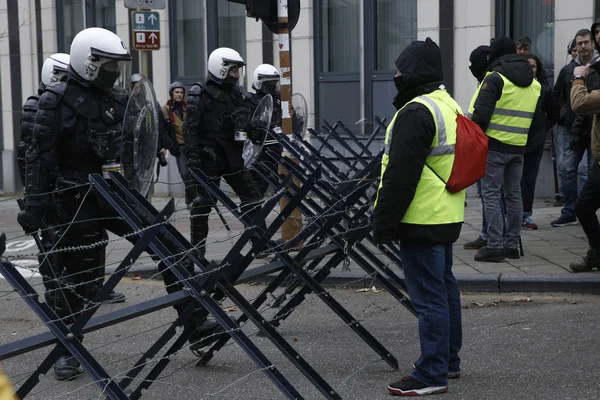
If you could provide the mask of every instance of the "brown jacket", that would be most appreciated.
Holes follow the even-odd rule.
[[[162,111],[166,122],[170,122],[175,131],[176,135],[177,144],[184,144],[183,133],[183,121],[177,114],[172,111],[171,106],[171,102],[170,100],[162,107]],[[183,102],[183,119],[185,119],[186,115],[186,110],[187,106],[186,102]]]
[[[588,92],[583,79],[576,79],[573,83],[570,96],[572,109],[576,114],[585,115],[593,115],[593,120],[591,138],[591,147],[593,155],[598,163],[600,160],[600,90],[595,90]]]

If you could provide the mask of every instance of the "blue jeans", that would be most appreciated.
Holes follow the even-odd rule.
[[[485,210],[484,200],[481,185],[481,180],[476,182],[477,192],[480,197],[482,206],[482,226],[480,236],[480,238],[487,241],[488,237],[488,227],[486,215]],[[502,202],[501,211],[504,219],[505,213],[505,206],[503,198],[501,201]]]
[[[579,192],[587,178],[587,173],[588,165],[592,165],[594,163],[593,159],[589,160],[591,153],[589,150],[583,151],[575,151],[569,148],[565,151],[562,164],[560,164],[561,176],[563,187],[564,197],[563,208],[561,212],[562,215],[575,217],[575,204],[577,200]],[[580,164],[584,164],[585,173],[585,177],[580,177],[578,183],[578,172],[580,168]]]
[[[567,128],[563,126],[557,126],[556,133],[556,162],[559,176],[560,192],[564,199],[563,201],[564,207],[561,213],[568,216],[575,216],[574,208],[577,197],[587,178],[589,168],[588,167],[590,158],[593,161],[590,151],[587,151],[587,157],[584,156],[583,152],[575,152],[570,149],[571,136]]]
[[[411,375],[418,380],[428,385],[443,386],[447,384],[447,373],[460,371],[460,358],[458,354],[462,346],[462,330],[460,292],[457,282],[452,272],[453,252],[452,245],[440,245],[405,243],[401,243],[400,251],[407,288],[411,301],[418,315],[421,355],[415,363],[415,368]]]
[[[500,250],[504,248],[517,249],[518,247],[523,214],[523,207],[520,186],[523,168],[523,154],[504,153],[488,150],[485,175],[482,180],[482,188],[485,210],[488,223],[488,240],[487,247],[492,250]],[[502,198],[506,207],[506,214],[504,214]]]

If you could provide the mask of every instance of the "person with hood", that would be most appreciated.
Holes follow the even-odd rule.
[[[570,63],[561,69],[553,90],[553,96],[557,99],[560,112],[558,121],[557,138],[557,148],[558,170],[563,189],[564,199],[560,217],[550,223],[556,228],[578,223],[575,213],[575,205],[578,195],[578,170],[583,159],[585,164],[588,160],[584,158],[587,146],[581,145],[585,140],[581,131],[582,127],[590,127],[580,120],[576,126],[575,123],[577,115],[572,109],[570,99],[571,84],[574,78],[573,71],[576,66],[587,64],[595,56],[594,45],[594,37],[589,29],[581,29],[576,34],[574,38],[578,53],[574,63]],[[585,182],[584,177],[580,181]]]
[[[486,72],[490,64],[489,57],[489,46],[482,45],[474,49],[471,53],[469,60],[471,64],[469,67],[473,76],[476,78],[479,86],[485,77]],[[482,226],[481,231],[477,239],[464,244],[463,248],[469,250],[477,250],[483,247],[487,246],[487,222],[481,185],[481,179],[476,184],[477,192],[481,199],[482,209]],[[505,210],[502,203],[501,211]]]
[[[485,211],[488,224],[488,240],[487,247],[480,249],[475,256],[475,261],[489,262],[502,261],[506,258],[519,258],[518,246],[523,212],[520,183],[523,169],[523,157],[530,127],[536,111],[540,114],[542,109],[538,105],[540,97],[541,85],[533,77],[530,64],[520,55],[516,54],[515,43],[508,37],[494,39],[490,46],[484,49],[489,53],[488,59],[491,63],[482,82],[473,96],[469,110],[472,121],[479,125],[489,138],[488,153],[485,175],[482,179],[482,189]],[[506,207],[506,230],[501,207],[503,190]]]
[[[575,213],[586,235],[589,245],[588,253],[580,262],[569,264],[572,272],[586,272],[596,268],[600,269],[600,224],[596,213],[600,206],[600,115],[600,88],[590,91],[587,86],[587,80],[593,71],[590,64],[575,67],[573,72],[574,78],[570,94],[571,105],[574,112],[583,115],[593,115],[591,139],[591,149],[594,159],[590,166],[589,175],[580,193],[575,206]],[[594,41],[596,48],[600,48],[600,21],[596,21],[592,26],[591,30],[594,34]]]
[[[456,116],[462,109],[444,88],[441,54],[437,43],[428,38],[424,41],[415,41],[403,50],[395,63],[398,70],[394,80],[398,92],[393,103],[398,111],[386,130],[385,153],[382,159],[381,178],[374,206],[373,233],[376,243],[383,244],[400,241],[400,250],[408,292],[418,316],[421,353],[411,374],[396,382],[389,384],[388,391],[403,397],[447,392],[449,379],[460,377],[460,351],[462,344],[462,332],[460,291],[452,270],[453,243],[458,239],[464,219],[465,190],[453,194],[444,188],[453,166],[457,129]]]

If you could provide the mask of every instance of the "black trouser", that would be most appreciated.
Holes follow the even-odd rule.
[[[49,264],[40,266],[40,271],[43,276],[46,289],[45,297],[49,305],[56,311],[59,316],[68,320],[72,320],[72,314],[76,314],[82,310],[87,300],[92,300],[103,285],[107,229],[121,236],[131,232],[129,227],[112,209],[102,207],[97,198],[94,191],[89,186],[77,187],[70,189],[66,186],[58,186],[62,190],[57,193],[57,203],[58,225],[56,229],[55,242],[51,244],[55,251],[67,247],[74,248],[68,251],[59,251]]]
[[[62,191],[57,196],[57,206],[59,218],[56,239],[58,243],[54,248],[74,247],[79,249],[73,251],[59,252],[54,267],[54,271],[60,272],[58,279],[46,279],[50,285],[46,285],[46,301],[55,310],[59,316],[69,322],[73,319],[72,314],[76,314],[82,310],[87,300],[93,298],[103,285],[107,229],[135,244],[139,237],[131,234],[133,230],[111,207],[103,203],[89,186],[84,186]],[[182,287],[173,273],[161,262],[159,266],[168,293],[179,291]],[[193,274],[193,266],[183,254],[173,259],[186,267]],[[177,254],[182,250],[173,245],[163,242],[173,254]],[[182,303],[175,307],[178,312],[182,311],[188,303]],[[154,260],[158,262],[158,256],[151,254]]]
[[[257,209],[260,207],[259,201],[261,198],[252,177],[251,173],[242,166],[236,167],[231,167],[226,157],[220,151],[206,146],[200,153],[200,158],[201,165],[198,167],[208,176],[210,181],[220,187],[220,181],[222,177],[231,187],[241,200],[240,209],[242,213],[246,214],[252,218]],[[202,185],[197,185],[199,199],[194,202],[191,212],[191,244],[198,248],[203,255],[208,234],[208,217],[215,200]]]
[[[596,213],[600,206],[600,167],[597,160],[594,160],[593,165],[590,166],[590,171],[587,179],[578,197],[575,207],[575,213],[587,237],[590,248],[600,251],[600,225]]]
[[[268,173],[276,177],[278,174],[278,161],[281,157],[282,147],[281,145],[270,145],[264,147],[261,153],[255,163],[265,167]],[[259,175],[255,170],[250,170],[261,200],[263,198],[269,186],[268,182]]]
[[[541,160],[542,158],[544,149],[543,144],[524,154],[523,171],[521,181],[521,192],[523,204],[523,216],[531,216],[537,177]]]

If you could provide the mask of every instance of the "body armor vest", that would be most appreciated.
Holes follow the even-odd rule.
[[[124,117],[127,100],[126,95],[98,91],[93,89],[87,90],[77,85],[69,85],[64,95],[63,102],[69,109],[66,113],[67,121],[63,121],[66,132],[61,132],[59,148],[59,163],[61,173],[77,171],[87,174],[92,173],[100,173],[105,162],[119,159],[122,146],[121,139],[121,127]]]

